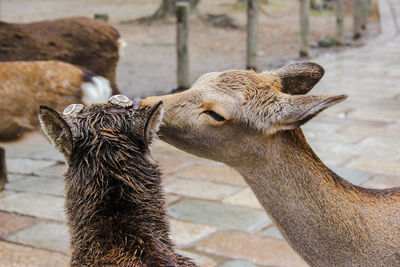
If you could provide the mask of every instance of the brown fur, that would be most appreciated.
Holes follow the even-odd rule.
[[[114,94],[119,92],[116,82],[116,68],[119,57],[118,52],[118,42],[119,34],[117,30],[110,25],[102,21],[83,17],[72,17],[59,19],[20,24],[0,22],[0,61],[21,61],[44,60],[61,60],[76,65],[82,66],[91,71],[99,75],[106,77],[110,81]]]
[[[141,266],[145,267],[160,266],[197,266],[188,259],[174,252],[172,243],[169,237],[169,232],[161,187],[161,175],[159,169],[149,158],[148,146],[157,131],[162,115],[162,108],[159,104],[155,107],[143,107],[136,110],[130,107],[124,108],[114,104],[98,104],[81,110],[68,116],[62,115],[47,107],[41,107],[40,118],[43,128],[53,143],[64,155],[67,161],[68,169],[65,175],[67,222],[71,232],[72,266]]]
[[[308,145],[299,126],[306,122],[328,107],[344,100],[346,96],[327,96],[305,95],[323,75],[323,68],[314,63],[300,63],[284,67],[278,71],[258,74],[250,71],[228,71],[220,73],[210,73],[203,76],[187,91],[178,94],[145,98],[140,104],[145,106],[163,100],[165,107],[165,114],[160,134],[161,139],[187,152],[203,157],[223,162],[240,172],[285,238],[300,255],[312,266],[400,266],[400,188],[385,190],[366,189],[353,185],[337,175],[324,165]]]
[[[74,66],[70,64],[57,61],[32,61],[28,62],[0,62],[0,140],[7,140],[19,138],[24,132],[35,129],[38,125],[37,114],[40,105],[46,105],[56,109],[60,109],[72,103],[82,103],[82,90],[81,86],[89,76],[93,76],[93,74],[79,67]]]

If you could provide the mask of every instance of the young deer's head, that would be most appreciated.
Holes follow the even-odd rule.
[[[68,106],[61,114],[54,110],[45,106],[41,106],[39,116],[42,128],[52,143],[65,157],[68,162],[72,160],[70,156],[90,152],[94,149],[104,152],[107,151],[111,153],[119,147],[132,148],[145,153],[161,122],[163,111],[163,106],[161,101],[152,106],[139,106],[128,98],[122,95],[115,95],[110,98],[109,103],[105,104],[97,104],[90,107],[86,107],[81,104],[73,104]],[[107,157],[111,155],[97,155]]]
[[[236,161],[243,161],[243,151],[258,150],[257,145],[266,143],[257,140],[274,134],[280,131],[294,129],[303,124],[325,109],[345,99],[344,95],[333,96],[311,95],[304,95],[320,80],[324,73],[323,68],[315,63],[295,63],[272,72],[257,73],[252,71],[236,70],[230,70],[222,72],[214,72],[205,74],[198,79],[189,90],[180,93],[158,97],[150,97],[141,101],[141,105],[152,105],[156,102],[162,100],[165,107],[164,126],[161,127],[160,137],[169,143],[183,150],[199,156],[232,164]],[[251,144],[255,144],[252,148]]]

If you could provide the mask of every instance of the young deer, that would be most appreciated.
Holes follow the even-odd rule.
[[[305,95],[320,79],[324,73],[323,67],[313,63],[299,63],[286,66],[274,72],[256,73],[252,71],[233,70],[205,74],[186,92],[158,97],[150,97],[141,101],[141,105],[145,106],[162,100],[165,107],[164,123],[160,131],[160,138],[183,150],[196,155],[225,163],[241,173],[265,209],[292,247],[312,266],[400,266],[400,188],[382,190],[366,189],[353,185],[337,175],[323,164],[308,144],[299,126],[305,123],[325,109],[344,100],[346,96]]]
[[[110,98],[109,104],[99,104],[88,107],[78,104],[70,105],[61,114],[50,108],[44,106],[40,108],[39,118],[43,129],[55,147],[65,156],[68,168],[64,176],[66,191],[66,204],[67,222],[70,229],[72,253],[71,266],[196,266],[189,259],[175,253],[170,238],[160,181],[162,176],[156,165],[150,160],[148,146],[158,130],[163,112],[162,102],[157,103],[154,107],[134,107],[132,102],[126,96],[118,95]]]

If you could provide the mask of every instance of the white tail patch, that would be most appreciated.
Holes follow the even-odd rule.
[[[112,91],[109,80],[103,77],[99,76],[92,76],[89,82],[84,82],[81,86],[83,94],[82,98],[82,102],[86,105],[91,105],[97,103],[107,103],[107,102],[110,97],[112,93]]]
[[[126,48],[128,44],[127,43],[125,40],[120,38],[117,42],[118,42],[118,48],[119,52],[118,50],[120,56],[123,56],[125,53],[125,46]]]

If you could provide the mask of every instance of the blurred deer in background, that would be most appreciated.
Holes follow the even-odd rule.
[[[116,69],[119,58],[119,34],[117,30],[109,24],[103,21],[84,17],[72,17],[28,23],[12,23],[0,22],[0,61],[27,61],[50,60],[59,60],[83,67],[109,80],[113,89],[113,94],[119,93],[116,81]]]
[[[84,103],[89,105],[101,102],[106,102],[111,95],[112,91],[108,80],[89,71],[80,67],[58,61],[33,61],[25,62],[22,61],[18,62],[0,62],[0,140],[9,140],[18,138],[25,132],[35,129],[38,125],[37,115],[40,105],[46,105],[56,109],[61,109],[72,103]]]
[[[324,75],[323,67],[313,63],[298,63],[286,66],[274,72],[257,73],[250,71],[233,70],[209,73],[201,76],[189,90],[176,94],[147,98],[141,101],[141,106],[152,105],[162,100],[166,109],[160,133],[161,139],[185,151],[201,157],[223,162],[240,172],[290,245],[312,266],[400,266],[400,188],[382,190],[366,189],[353,185],[337,175],[322,162],[309,146],[300,127],[323,110],[344,100],[346,96],[305,95]]]

